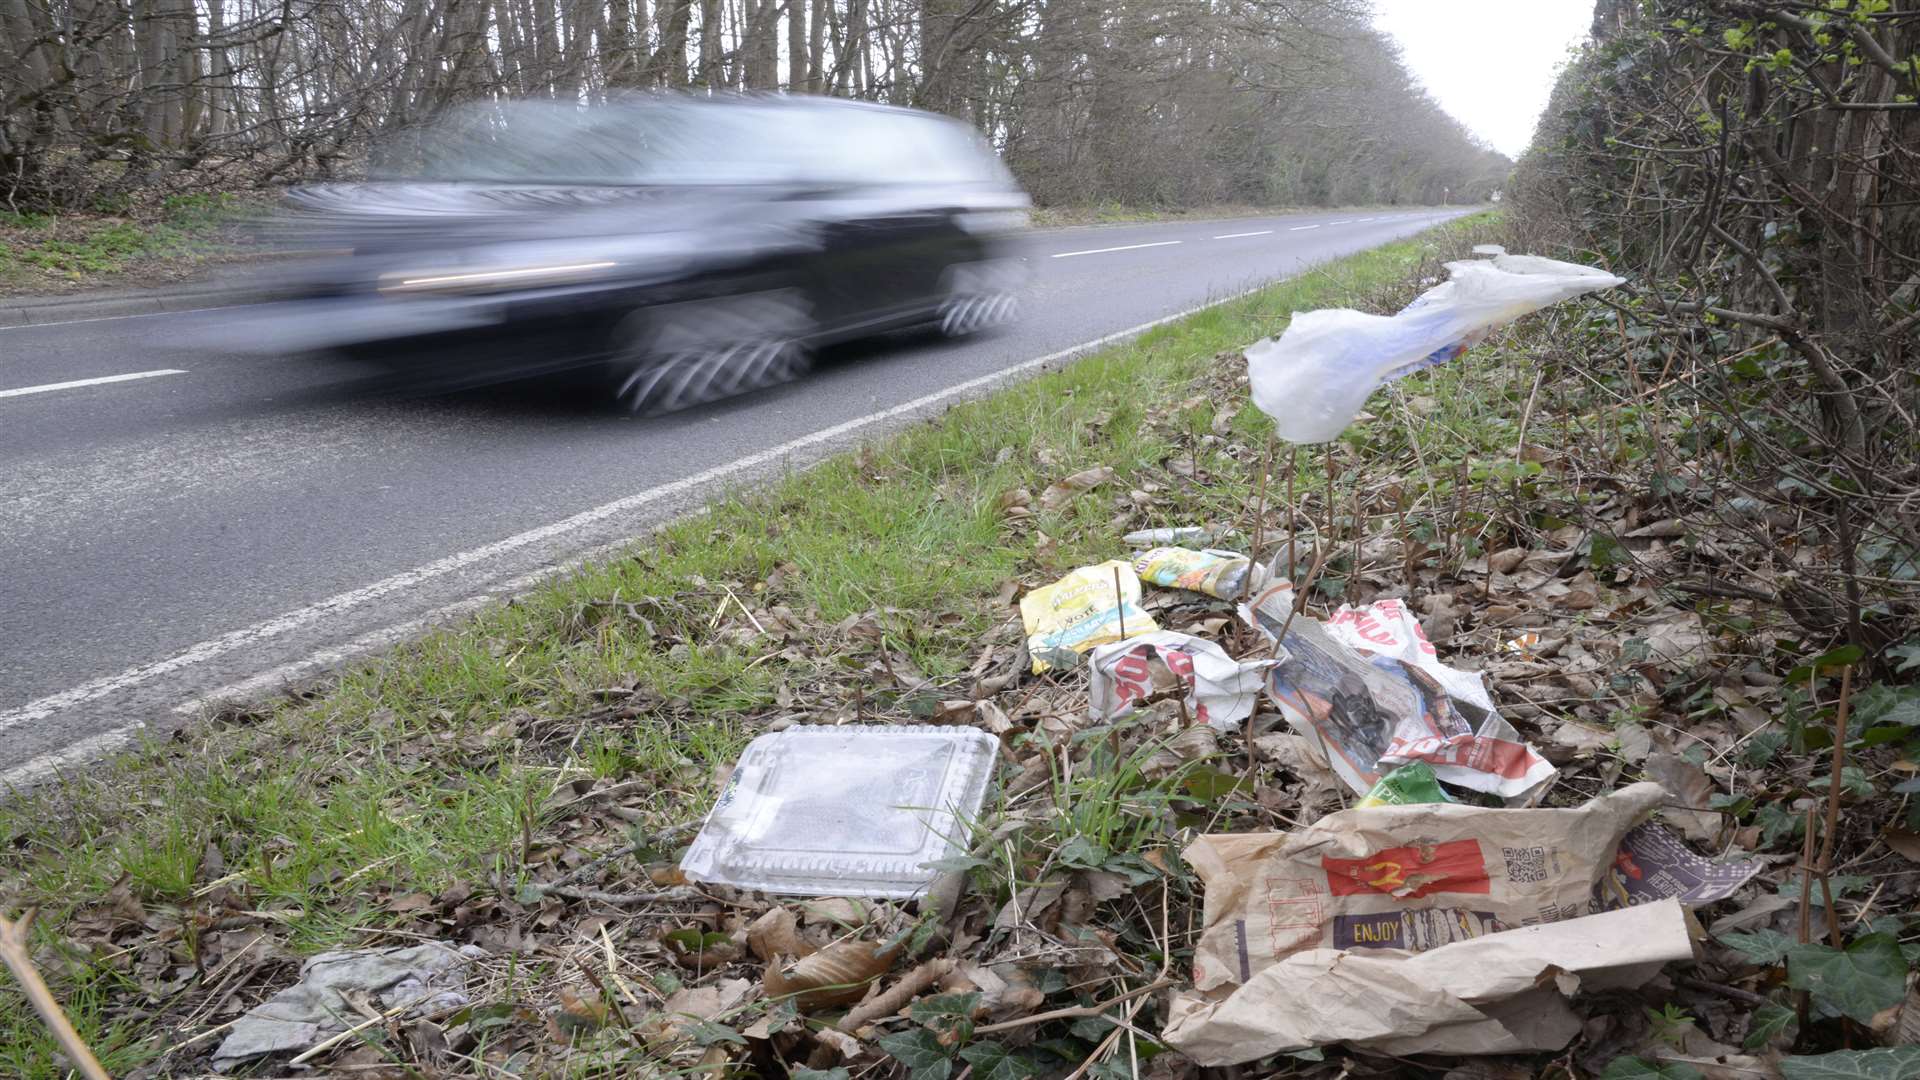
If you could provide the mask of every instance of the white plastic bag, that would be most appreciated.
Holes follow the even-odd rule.
[[[1295,443],[1325,442],[1337,437],[1353,419],[1368,396],[1383,380],[1454,358],[1497,327],[1533,311],[1596,290],[1622,284],[1624,279],[1595,268],[1537,257],[1500,254],[1490,260],[1449,262],[1450,280],[1428,290],[1395,316],[1377,316],[1346,309],[1328,309],[1297,313],[1280,339],[1265,339],[1246,349],[1253,401],[1273,419],[1280,437]]]

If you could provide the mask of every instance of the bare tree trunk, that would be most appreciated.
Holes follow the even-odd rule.
[[[723,45],[721,37],[721,0],[700,0],[701,30],[699,53],[699,84],[710,92],[726,86],[722,69]]]
[[[808,69],[806,89],[810,94],[824,94],[827,88],[826,75],[824,68],[824,46],[829,0],[811,0],[811,17],[807,49]]]
[[[687,53],[688,29],[692,0],[660,0],[656,9],[660,22],[660,48],[653,65],[656,71],[664,76],[665,85],[677,89],[683,89],[689,85]]]
[[[806,30],[807,0],[785,0],[785,4],[788,75],[786,87],[789,93],[798,94],[806,91],[808,76],[808,40]]]

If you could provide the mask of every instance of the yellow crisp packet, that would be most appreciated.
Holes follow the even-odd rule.
[[[1082,655],[1101,645],[1159,630],[1157,623],[1139,605],[1142,585],[1131,561],[1113,560],[1076,569],[1055,583],[1034,590],[1021,599],[1020,608],[1027,636],[1033,674],[1077,665]]]

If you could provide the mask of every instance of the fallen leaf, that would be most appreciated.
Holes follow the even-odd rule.
[[[764,973],[763,986],[770,997],[792,1000],[802,1011],[856,1002],[866,994],[869,984],[887,971],[900,953],[899,945],[884,947],[878,943],[843,939],[788,966],[769,965]]]
[[[754,955],[764,963],[774,963],[779,957],[802,958],[815,951],[815,947],[800,936],[797,916],[789,908],[780,907],[769,910],[748,926],[747,933],[748,945]]]
[[[1920,833],[1894,828],[1883,833],[1882,838],[1889,848],[1911,861],[1920,862]]]
[[[1075,473],[1051,485],[1041,493],[1040,502],[1044,509],[1056,510],[1066,505],[1078,494],[1110,481],[1114,478],[1116,472],[1109,466],[1098,466]]]
[[[1717,838],[1722,824],[1719,813],[1678,807],[1706,808],[1716,791],[1712,781],[1700,767],[1675,754],[1660,753],[1647,756],[1643,766],[1646,775],[1666,789],[1672,799],[1660,809],[1661,816],[1679,827],[1687,838],[1701,844],[1713,844]]]

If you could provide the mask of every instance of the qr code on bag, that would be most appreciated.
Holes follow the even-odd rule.
[[[1544,847],[1536,846],[1523,848],[1507,847],[1502,849],[1509,881],[1516,883],[1536,883],[1547,881],[1546,854]]]

